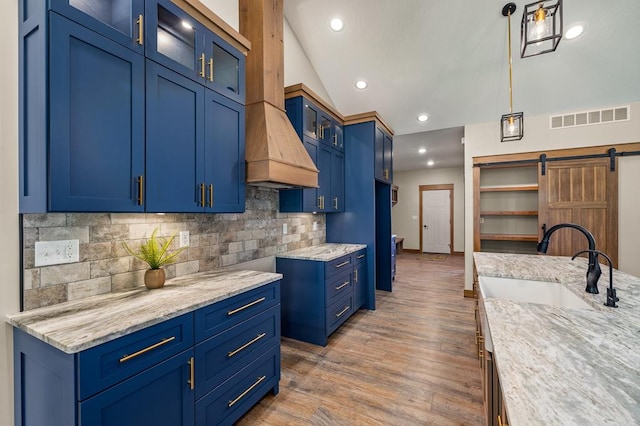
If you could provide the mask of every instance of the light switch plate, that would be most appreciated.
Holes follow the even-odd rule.
[[[34,263],[36,267],[79,262],[79,240],[62,240],[58,241],[51,241],[35,242],[35,258]]]
[[[189,231],[181,231],[180,233],[179,248],[184,247],[189,245]]]

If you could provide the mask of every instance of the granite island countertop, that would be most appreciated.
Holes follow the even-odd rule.
[[[283,275],[275,273],[241,270],[217,270],[187,275],[167,280],[165,286],[159,289],[149,290],[143,287],[127,291],[109,293],[32,310],[7,316],[7,321],[14,326],[39,339],[69,354],[76,353],[197,309],[261,286],[281,279]]]
[[[305,260],[324,261],[330,261],[345,255],[350,254],[359,250],[366,248],[367,246],[363,244],[348,244],[326,243],[318,245],[277,254],[275,257]]]
[[[512,426],[561,424],[565,425],[640,424],[640,278],[614,270],[614,283],[619,299],[618,308],[604,307],[609,279],[609,269],[602,264],[603,274],[598,283],[600,294],[594,295],[585,292],[587,260],[582,257],[572,261],[570,257],[484,253],[473,253],[478,276],[485,276],[558,282],[589,303],[594,310],[575,309],[489,298],[483,300],[494,350],[494,358],[498,371],[509,422]]]

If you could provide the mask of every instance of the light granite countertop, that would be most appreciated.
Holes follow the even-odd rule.
[[[128,291],[109,293],[80,300],[72,301],[7,316],[9,323],[31,335],[67,353],[76,353],[172,318],[244,292],[281,279],[283,275],[275,273],[241,270],[217,270],[187,275],[167,280],[165,286],[159,289],[149,290],[143,287]]]
[[[361,244],[345,244],[327,243],[306,248],[299,249],[279,254],[275,257],[284,258],[320,261],[330,261],[365,248],[368,246]]]
[[[609,282],[609,268],[602,265],[603,274],[598,283],[600,294],[594,295],[585,292],[587,260],[581,257],[573,261],[568,257],[487,253],[473,253],[478,276],[498,277],[558,282],[591,304],[593,310],[575,309],[489,298],[483,300],[494,350],[494,357],[498,371],[510,425],[599,425],[608,424],[625,425],[640,424],[640,278],[615,270],[613,280],[619,299],[618,308],[603,307]]]

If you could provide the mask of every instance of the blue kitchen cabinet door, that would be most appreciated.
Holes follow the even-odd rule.
[[[331,205],[328,211],[337,212],[343,212],[345,208],[344,186],[345,184],[344,180],[345,168],[345,158],[343,153],[337,150],[332,150],[331,165]]]
[[[216,34],[210,31],[206,31],[204,44],[205,64],[205,85],[215,91],[237,102],[244,104],[246,93],[245,68],[246,56],[236,49]]]
[[[284,189],[279,191],[279,210],[282,212],[306,212],[308,213],[320,211],[319,208],[318,188],[309,188],[305,189]],[[319,152],[320,148],[318,142],[314,139],[305,135],[303,138],[303,144],[314,164],[318,167]],[[321,175],[319,172],[319,185],[321,181]]]
[[[207,65],[207,60],[204,50],[205,35],[209,30],[180,8],[169,0],[147,0],[145,10],[145,51],[146,57],[204,85],[206,77]]]
[[[375,148],[375,179],[392,184],[392,138],[378,127],[375,128],[375,140],[374,144]]]
[[[191,385],[191,367],[189,363],[193,361],[193,348],[171,358],[80,403],[79,408],[79,426],[182,426],[193,425],[195,420],[194,415],[195,393]]]
[[[137,180],[144,175],[144,58],[137,53],[52,12],[49,19],[50,33],[49,120],[50,124],[49,153],[49,211],[124,211],[128,212],[143,211]]]
[[[147,132],[146,167],[146,212],[203,212],[206,200],[206,189],[204,179],[204,109],[205,87],[147,59],[146,82],[146,128]]]
[[[52,10],[122,45],[144,55],[144,0],[54,0],[49,3]]]
[[[206,88],[205,93],[205,137],[204,155],[196,160],[203,161],[205,190],[205,211],[212,212],[244,212],[245,208],[245,109],[243,105],[222,96]]]
[[[332,149],[320,143],[318,150],[318,157],[315,164],[319,171],[318,176],[317,203],[319,207],[317,211],[322,212],[328,212],[332,210],[331,199],[332,194],[331,189],[332,153]]]

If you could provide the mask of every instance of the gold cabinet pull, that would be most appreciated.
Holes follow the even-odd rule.
[[[483,360],[484,358],[484,347],[483,349],[484,342],[484,338],[483,336],[479,336],[478,339],[478,359]]]
[[[236,313],[255,305],[267,299],[265,298],[267,297],[262,297],[258,299],[245,305],[227,312],[227,315],[230,316]]]
[[[343,288],[349,284],[351,282],[349,281],[345,281],[344,283],[336,287],[335,286],[335,290],[339,290]]]
[[[336,318],[338,318],[340,317],[350,309],[350,307],[349,306],[345,306],[342,311],[340,311],[337,315],[336,313]]]
[[[229,358],[235,355],[246,348],[255,343],[266,336],[266,333],[263,332],[255,337],[255,338],[246,343],[234,350],[230,352],[228,352],[228,358]]]
[[[333,200],[333,207],[336,211],[338,208],[338,197],[334,197]]]
[[[213,82],[214,80],[214,62],[213,58],[210,58],[208,63],[209,67],[209,76],[208,78],[210,82]]]
[[[174,335],[172,337],[164,339],[159,342],[138,351],[132,354],[123,356],[118,362],[123,363],[141,355],[147,352],[157,348],[166,344],[176,339]]]
[[[262,376],[257,379],[257,381],[239,395],[239,396],[232,400],[228,402],[228,406],[229,408],[233,406],[234,405],[248,393],[261,383],[263,381],[266,379],[266,376]]]
[[[200,76],[204,78],[205,78],[205,55],[203,52],[200,57],[200,61],[201,69],[199,73]]]
[[[212,208],[213,206],[213,184],[210,184],[209,187],[209,207]]]
[[[144,200],[143,195],[143,176],[141,175],[137,177],[138,192],[137,201],[138,206],[139,205],[143,205]]]
[[[336,134],[334,134],[333,139],[333,144],[334,146],[338,146],[337,139],[338,141],[338,135]]]
[[[138,36],[136,40],[139,45],[143,45],[144,41],[143,15],[139,15],[137,21],[136,19],[136,23],[138,26]]]
[[[206,206],[205,205],[205,185],[206,184],[202,183],[200,185],[200,198],[199,205],[202,207]]]
[[[507,423],[503,423],[501,416],[502,415],[497,415],[497,419],[498,423],[499,426],[508,426],[508,424]]]
[[[356,270],[358,269],[354,270],[354,281],[357,282],[358,282],[358,270]]]
[[[357,259],[361,259],[365,257],[365,254],[360,254],[362,255],[358,255],[357,258]]]
[[[194,390],[195,384],[195,364],[194,357],[191,357],[189,361],[188,362],[190,369],[190,378],[188,381],[191,390]]]
[[[350,264],[350,261],[346,261],[344,262],[343,262],[337,265],[335,265],[335,268],[340,268],[349,264]]]
[[[478,344],[479,332],[477,329],[475,332],[475,342],[477,346]]]

